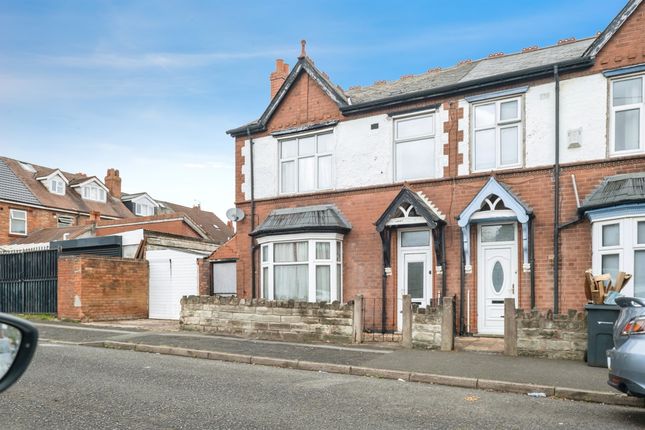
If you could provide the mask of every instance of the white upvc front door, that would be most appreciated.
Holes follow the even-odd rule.
[[[398,236],[398,243],[397,316],[397,327],[400,331],[402,324],[402,296],[408,294],[412,296],[412,303],[424,307],[428,305],[432,296],[432,242],[430,229],[400,229]]]
[[[518,287],[517,252],[517,224],[508,224],[482,225],[478,228],[479,246],[477,262],[478,268],[478,288],[477,292],[478,312],[478,334],[504,335],[504,299],[511,297],[517,299]]]

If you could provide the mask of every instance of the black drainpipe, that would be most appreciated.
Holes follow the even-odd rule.
[[[250,186],[251,208],[250,219],[251,217],[251,232],[255,231],[255,211],[254,188],[254,163],[253,140],[250,133],[250,130],[247,126],[247,135],[249,139],[250,167]],[[252,299],[256,298],[256,285],[255,287],[256,271],[255,252],[256,246],[253,237],[251,237],[251,243],[250,247],[251,257],[251,273],[252,277],[251,282],[251,297]]]
[[[382,305],[381,314],[381,332],[385,334],[386,320],[386,308],[387,278],[387,274],[385,270],[387,267],[391,267],[391,229],[387,228],[380,232],[382,244],[383,261],[382,278],[382,299],[381,307]],[[398,311],[398,306],[394,308]]]
[[[529,250],[530,277],[530,293],[531,295],[530,300],[531,310],[535,309],[535,264],[534,237],[534,221],[531,216],[528,222],[529,222],[528,230]]]
[[[554,72],[555,90],[555,155],[554,178],[554,185],[555,189],[554,196],[554,242],[553,244],[554,254],[553,301],[554,306],[553,309],[554,314],[559,314],[559,224],[559,216],[560,210],[559,206],[560,192],[560,155],[559,134],[560,128],[559,119],[559,74],[558,67],[556,64],[553,71]]]
[[[461,259],[460,278],[460,323],[459,333],[463,336],[465,333],[464,305],[465,283],[465,267],[464,238],[463,231],[460,227],[460,255]]]
[[[441,296],[442,300],[446,296],[447,292],[447,276],[446,269],[447,265],[446,260],[445,235],[445,229],[447,228],[445,224],[441,226],[441,250],[442,262],[441,261],[442,268],[442,287]],[[441,303],[437,304],[441,306]]]

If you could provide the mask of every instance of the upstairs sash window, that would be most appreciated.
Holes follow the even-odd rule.
[[[280,179],[280,193],[285,194],[331,189],[333,185],[333,133],[329,132],[324,134],[311,135],[280,141],[280,167],[279,171]]]
[[[638,152],[643,151],[644,147],[643,143],[644,135],[643,129],[644,115],[644,78],[641,76],[612,81],[611,101],[612,119],[613,128],[612,137],[613,141],[612,148],[612,153],[616,154]]]
[[[394,122],[394,139],[396,166],[395,169],[395,176],[397,181],[427,178],[432,178],[435,174],[435,114],[426,114],[397,118]]]
[[[491,170],[521,166],[522,140],[522,119],[520,98],[494,101],[474,106],[473,139],[473,167],[475,171]]]

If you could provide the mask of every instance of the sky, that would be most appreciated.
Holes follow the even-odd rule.
[[[302,39],[307,39],[307,55],[342,88],[421,73],[433,67],[448,67],[464,59],[478,59],[494,52],[512,53],[530,45],[547,46],[568,37],[585,38],[603,30],[627,0],[454,1],[273,1],[141,0],[117,1],[85,0],[0,0],[0,155],[71,172],[81,172],[103,178],[109,167],[119,168],[125,193],[146,191],[155,198],[189,206],[197,203],[223,218],[226,210],[234,205],[234,140],[224,132],[258,117],[269,102],[269,76],[278,57],[295,65]]]

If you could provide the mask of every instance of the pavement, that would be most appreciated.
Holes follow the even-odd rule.
[[[176,323],[140,323],[84,324],[57,322],[36,322],[41,338],[47,341],[128,350],[297,369],[349,374],[481,389],[537,395],[612,404],[645,407],[645,400],[628,397],[607,386],[607,369],[590,367],[583,362],[522,357],[510,357],[494,354],[471,352],[449,352],[401,349],[398,345],[387,346],[366,344],[356,345],[309,344],[243,339],[176,330]]]

